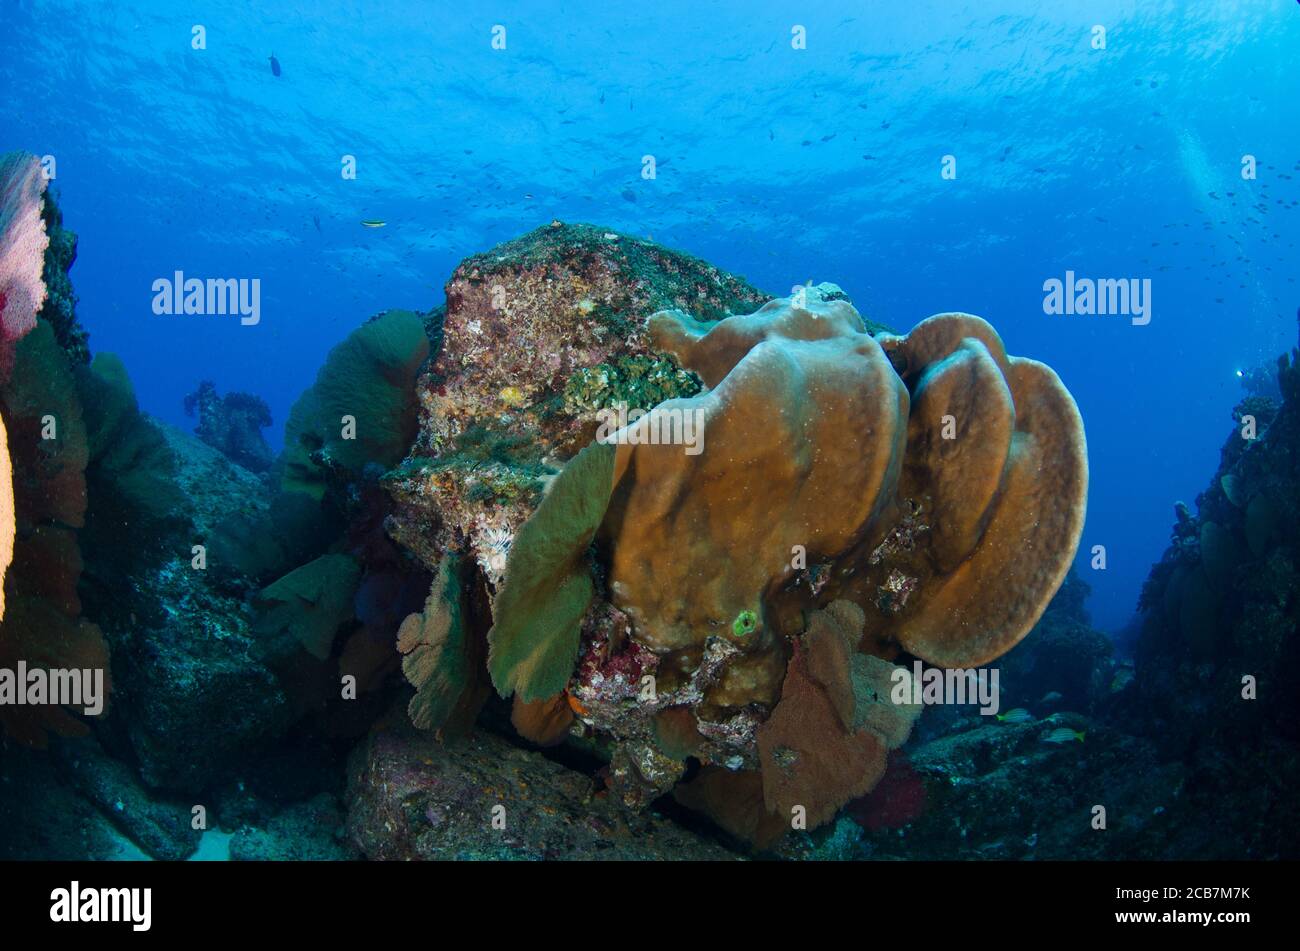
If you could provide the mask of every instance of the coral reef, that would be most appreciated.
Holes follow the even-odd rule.
[[[258,402],[201,388],[194,402],[202,432],[226,452],[141,413],[123,362],[104,352],[88,362],[66,271],[75,256],[75,236],[61,230],[57,209],[46,201],[56,267],[46,318],[33,318],[23,339],[5,339],[13,370],[0,387],[0,404],[12,462],[14,562],[5,579],[6,611],[0,627],[0,665],[103,669],[113,707],[93,720],[53,705],[5,705],[0,711],[7,778],[50,781],[49,797],[87,830],[81,839],[46,836],[47,854],[74,857],[145,853],[179,859],[193,850],[197,837],[189,825],[190,804],[240,784],[266,755],[284,762],[284,741],[342,772],[340,755],[376,714],[400,660],[393,643],[398,624],[428,589],[428,575],[388,540],[382,526],[390,508],[376,476],[404,454],[414,433],[414,377],[428,349],[428,316],[384,316],[356,332],[304,403],[333,412],[350,391],[356,399],[357,447],[339,427],[340,444],[281,460],[281,473],[296,462],[325,492],[282,490],[228,456],[263,467],[266,453],[236,451],[267,421]],[[258,815],[260,840],[235,843],[242,855],[271,850],[285,803],[280,797]],[[25,758],[9,741],[51,749],[59,767],[50,774],[47,760]],[[329,781],[318,768],[287,805],[310,799]],[[6,797],[6,815],[20,825],[40,812],[34,799],[23,809]],[[363,696],[353,703],[337,697],[340,675],[354,675]],[[52,742],[51,734],[87,737],[76,746]],[[42,855],[35,838],[16,854]],[[191,798],[183,808],[167,804],[176,793]],[[300,410],[308,428],[319,418]]]
[[[984,664],[1013,647],[1036,623],[1067,572],[1081,532],[1087,477],[1082,426],[1072,400],[1050,368],[1008,355],[989,324],[967,314],[940,314],[900,337],[865,322],[835,285],[809,286],[744,315],[725,313],[746,296],[744,284],[713,274],[714,298],[659,312],[624,298],[581,296],[592,281],[618,280],[661,293],[665,255],[647,256],[644,243],[558,224],[461,264],[449,285],[443,347],[422,383],[422,429],[412,456],[384,480],[399,504],[389,528],[421,561],[466,556],[409,624],[402,647],[425,646],[408,672],[418,691],[412,710],[421,726],[439,727],[451,704],[430,702],[428,683],[468,684],[461,644],[472,639],[453,608],[474,591],[486,592],[490,615],[488,672],[502,697],[514,696],[512,723],[533,742],[557,743],[567,731],[602,750],[610,792],[628,806],[643,807],[674,788],[692,759],[705,767],[681,793],[734,833],[767,845],[797,817],[816,827],[876,784],[918,711],[884,700],[900,651],[946,667]],[[620,387],[658,402],[607,426]],[[597,315],[597,299],[623,304]]]
[[[212,381],[202,381],[196,391],[185,398],[184,407],[187,415],[199,417],[195,432],[201,440],[217,449],[237,464],[253,472],[265,472],[272,466],[272,453],[261,431],[272,424],[271,414],[264,400],[250,393],[232,392],[220,397]]]
[[[112,714],[91,721],[57,708],[3,708],[0,856],[11,858],[187,857],[199,843],[188,821],[191,800],[210,805],[236,859],[665,858],[1010,859],[1295,858],[1297,812],[1297,560],[1300,556],[1300,350],[1279,362],[1274,385],[1254,374],[1213,478],[1193,507],[1178,505],[1170,547],[1145,586],[1134,667],[1087,618],[1087,584],[1067,571],[1079,537],[1087,479],[1082,428],[1070,397],[1049,368],[1007,354],[991,326],[969,314],[940,314],[900,336],[860,316],[841,289],[824,283],[774,301],[710,265],[622,234],[557,223],[464,262],[450,280],[446,310],[382,313],[339,345],[296,407],[282,458],[235,448],[260,432],[260,410],[200,386],[198,439],[142,414],[121,360],[102,352],[87,364],[67,274],[76,246],[46,195],[48,296],[43,314],[12,347],[12,373],[0,394],[12,468],[14,545],[0,627],[0,663],[108,668],[112,648]],[[952,705],[926,714],[890,695],[918,660],[944,668],[999,664],[1003,721]],[[619,405],[650,411],[601,428]],[[700,453],[686,452],[697,412]]]
[[[1087,585],[1069,578],[1030,636],[1001,660],[1004,706],[1027,706],[1029,716],[999,723],[969,713],[925,718],[906,754],[869,796],[851,803],[835,829],[780,843],[786,857],[947,860],[953,858],[1135,860],[1295,859],[1300,815],[1292,790],[1300,779],[1300,758],[1296,754],[1296,695],[1289,685],[1298,651],[1295,565],[1300,528],[1294,501],[1300,494],[1299,349],[1279,360],[1272,389],[1280,398],[1263,397],[1259,381],[1232,413],[1233,425],[1218,467],[1194,508],[1178,503],[1169,547],[1150,573],[1141,602],[1140,626],[1133,644],[1136,667],[1113,655],[1108,637],[1091,629],[1082,607]],[[1086,735],[1086,742],[1058,744],[1043,741],[1061,726]],[[897,804],[883,796],[897,784]],[[1104,809],[1105,827],[1097,826],[1098,807]]]
[[[1259,396],[1249,397],[1233,410],[1234,428],[1223,446],[1219,469],[1196,501],[1196,515],[1179,502],[1169,547],[1144,586],[1141,603],[1143,625],[1135,650],[1141,695],[1154,711],[1162,708],[1169,719],[1163,742],[1177,745],[1191,742],[1192,725],[1180,717],[1190,704],[1203,705],[1221,739],[1248,737],[1262,727],[1293,737],[1300,708],[1286,677],[1300,656],[1300,641],[1296,637],[1300,584],[1300,390],[1296,350],[1280,359],[1276,372],[1281,403]],[[1246,698],[1245,677],[1252,678],[1257,699]]]
[[[1239,841],[1260,852],[1276,846],[1267,845],[1267,828],[1296,828],[1291,789],[1300,778],[1300,758],[1296,754],[1300,701],[1292,683],[1300,652],[1300,349],[1280,357],[1275,371],[1280,401],[1254,394],[1233,409],[1233,428],[1222,448],[1219,467],[1196,500],[1196,515],[1179,503],[1169,548],[1149,576],[1140,603],[1142,625],[1134,647],[1135,687],[1124,695],[1123,712],[1140,723],[1165,755],[1182,757],[1188,765],[1188,784],[1197,789],[1217,788],[1227,797],[1253,806],[1234,810],[1225,823],[1234,827]]]

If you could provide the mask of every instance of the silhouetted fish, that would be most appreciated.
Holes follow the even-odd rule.
[[[281,74],[281,68],[278,60],[273,53],[269,58],[272,74],[278,78]]]

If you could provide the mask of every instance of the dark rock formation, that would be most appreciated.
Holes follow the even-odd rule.
[[[631,815],[608,797],[600,796],[593,779],[484,731],[444,747],[432,734],[415,731],[400,712],[388,728],[377,730],[353,752],[348,769],[348,829],[351,840],[369,859],[698,860],[734,858],[726,850],[689,832],[652,811]]]
[[[187,415],[199,417],[195,433],[200,439],[224,454],[234,463],[252,472],[259,473],[270,469],[274,458],[261,430],[272,424],[271,414],[264,400],[252,394],[240,392],[230,392],[223,396],[219,396],[212,381],[202,381],[195,392],[185,397],[185,408]]]
[[[188,857],[198,846],[201,832],[194,827],[193,803],[155,798],[125,764],[106,755],[95,739],[65,740],[55,748],[56,760],[73,787],[92,803],[133,841],[152,857],[162,860],[180,860]]]
[[[78,239],[76,234],[63,226],[63,216],[53,191],[47,187],[42,214],[49,242],[45,252],[43,278],[47,288],[47,297],[37,317],[52,324],[59,343],[75,364],[86,364],[90,361],[89,336],[77,319],[76,310],[77,298],[68,273],[76,260]]]
[[[345,817],[332,796],[323,793],[308,801],[287,808],[271,819],[263,828],[243,827],[236,832],[230,843],[230,859],[236,861],[343,861],[361,857],[356,849],[345,837]]]
[[[240,592],[223,587],[205,552],[198,568],[194,546],[204,546],[216,522],[230,513],[266,505],[263,482],[194,437],[137,414],[122,424],[140,451],[130,456],[130,466],[109,459],[91,466],[92,513],[86,532],[86,612],[100,619],[112,648],[117,692],[111,726],[114,737],[125,739],[145,781],[151,785],[195,794],[222,777],[288,725],[287,701],[275,675],[258,659],[250,615]],[[170,492],[151,491],[154,478],[166,484]]]

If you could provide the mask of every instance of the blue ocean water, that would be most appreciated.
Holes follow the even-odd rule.
[[[1143,577],[1166,545],[1173,503],[1203,489],[1241,393],[1237,374],[1295,343],[1300,104],[1294,67],[1300,42],[1300,6],[1290,0],[1125,2],[689,3],[526,2],[281,4],[136,2],[103,4],[3,0],[0,6],[0,141],[54,158],[66,224],[81,235],[74,280],[92,347],[123,356],[145,410],[187,428],[182,399],[204,378],[266,398],[278,430],[330,347],[373,313],[391,307],[430,308],[458,260],[556,218],[597,223],[694,253],[778,296],[806,280],[838,282],[865,315],[904,331],[929,314],[958,309],[989,318],[1014,353],[1050,363],[1076,396],[1088,431],[1092,492],[1080,556],[1098,625],[1116,629],[1130,616]],[[175,273],[261,279],[263,319],[254,327],[230,319],[154,315],[151,282]],[[1083,277],[1151,279],[1151,318],[1045,315],[1043,283],[1070,270]],[[1108,569],[1088,571],[1088,553],[1104,544]],[[341,176],[343,155],[356,156],[356,179]],[[1256,157],[1257,178],[1243,179],[1243,156]],[[656,177],[642,177],[644,156],[656,157]]]

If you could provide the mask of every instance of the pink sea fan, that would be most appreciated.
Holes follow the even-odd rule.
[[[46,287],[42,279],[43,261],[48,239],[41,215],[46,182],[38,159],[29,153],[11,152],[0,156],[0,381],[7,380],[11,369],[14,343],[35,326],[36,316],[46,298]]]

